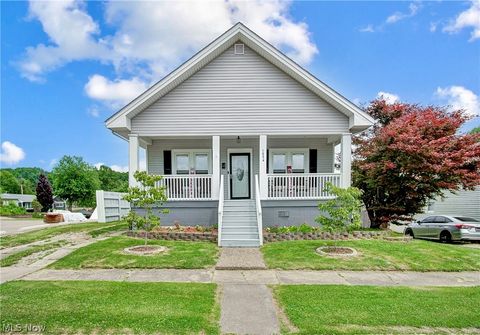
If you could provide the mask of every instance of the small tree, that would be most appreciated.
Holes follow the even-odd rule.
[[[346,188],[346,189],[334,186],[330,183],[327,183],[324,190],[336,197],[325,202],[319,203],[318,207],[320,211],[328,214],[329,216],[321,215],[316,218],[316,222],[323,226],[322,228],[332,233],[344,231],[347,229],[353,229],[361,226],[361,219],[360,212],[362,204],[361,201],[361,192],[358,188],[352,187]]]
[[[52,188],[49,181],[47,177],[42,173],[39,176],[36,188],[36,196],[39,203],[41,204],[42,208],[41,208],[43,212],[46,212],[51,209],[54,202]]]
[[[125,218],[125,219],[129,225],[129,229],[138,228],[145,230],[145,246],[147,243],[147,237],[149,232],[155,227],[160,225],[160,218],[153,213],[153,206],[156,205],[160,208],[167,199],[164,187],[156,187],[155,184],[163,178],[162,176],[150,175],[144,171],[136,171],[134,175],[135,179],[141,186],[137,186],[129,187],[127,195],[124,196],[124,200],[130,202],[132,208],[140,208],[145,209],[145,215],[141,216],[133,209],[129,213]],[[168,213],[168,209],[163,209],[161,213]]]

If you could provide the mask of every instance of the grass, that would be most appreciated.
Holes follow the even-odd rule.
[[[141,239],[119,236],[100,241],[79,249],[75,251],[49,266],[56,269],[103,268],[180,268],[185,269],[200,268],[204,268],[212,266],[216,263],[218,248],[214,243],[203,242],[167,241],[153,240],[149,240],[148,244],[165,246],[169,249],[164,253],[148,256],[141,256],[126,254],[122,253],[124,248],[144,244],[144,240]]]
[[[104,230],[108,228],[108,231],[120,230],[127,229],[127,224],[121,220],[116,222],[104,223],[78,223],[42,229],[15,235],[7,236],[1,238],[1,248],[7,248],[30,243],[50,238],[54,236],[66,233],[85,232],[95,237],[96,232]]]
[[[473,332],[473,328],[477,329],[480,325],[480,287],[433,287],[425,288],[357,286],[340,286],[297,285],[293,286],[275,286],[274,291],[276,296],[291,323],[299,330],[299,334],[398,334],[402,333],[415,334],[425,333],[444,334],[453,334]]]
[[[215,334],[219,332],[218,326],[219,310],[216,300],[216,286],[212,284],[154,283],[101,282],[91,281],[73,281],[40,282],[17,281],[0,285],[0,303],[2,307],[1,319],[2,327],[8,324],[31,324],[45,327],[44,333],[53,334],[75,333],[132,334]]]
[[[263,246],[262,250],[266,264],[269,268],[292,269],[337,270],[400,270],[423,271],[474,271],[480,269],[480,249],[468,248],[458,245],[441,244],[434,242],[418,240],[411,241],[407,243],[395,241],[371,240],[354,240],[350,241],[338,241],[336,245],[352,247],[361,253],[359,257],[339,258],[318,255],[315,251],[318,246],[333,245],[334,241],[292,241],[269,243]]]
[[[10,255],[0,260],[0,267],[6,267],[11,266],[19,262],[23,258],[39,252],[51,250],[61,247],[65,242],[53,242],[55,243],[50,243],[42,245],[38,245],[30,247],[26,249]]]

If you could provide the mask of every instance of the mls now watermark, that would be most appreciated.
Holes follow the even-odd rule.
[[[18,332],[19,333],[41,333],[45,332],[46,327],[44,326],[46,325],[26,324],[25,324],[2,323],[2,333],[14,333]]]

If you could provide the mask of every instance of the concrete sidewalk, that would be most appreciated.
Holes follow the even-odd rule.
[[[397,286],[480,286],[480,272],[430,272],[374,271],[315,271],[293,270],[217,270],[207,269],[203,270],[157,269],[146,270],[134,269],[106,269],[58,270],[44,269],[32,273],[20,276],[21,280],[95,280],[141,282],[183,282],[260,285],[281,284],[352,285]]]

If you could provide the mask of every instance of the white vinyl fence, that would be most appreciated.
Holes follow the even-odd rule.
[[[123,217],[127,215],[130,210],[130,203],[122,199],[125,193],[113,192],[109,192],[101,190],[96,190],[96,199],[98,218],[98,222],[109,222],[119,220]]]

